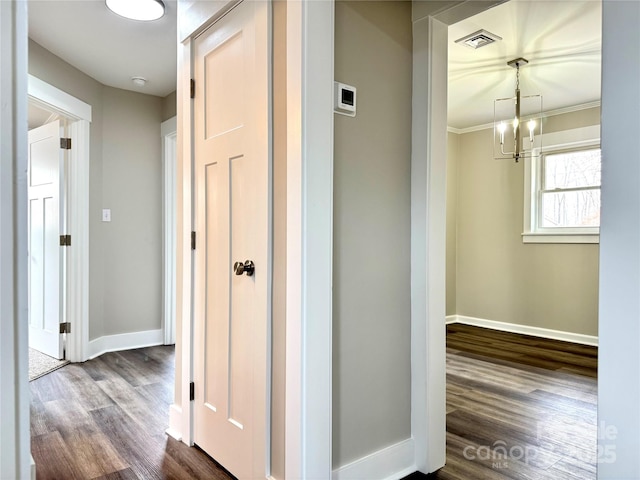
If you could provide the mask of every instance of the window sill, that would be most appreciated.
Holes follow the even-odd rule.
[[[591,234],[579,233],[535,233],[530,232],[521,234],[523,243],[536,243],[559,244],[599,244],[599,234],[595,233]]]

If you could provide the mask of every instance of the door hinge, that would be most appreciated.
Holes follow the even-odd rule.
[[[71,323],[67,322],[62,322],[64,323],[60,323],[60,334],[66,333],[69,334],[71,333]]]
[[[60,148],[63,149],[71,149],[71,138],[61,138],[60,141]]]
[[[191,233],[191,249],[194,250],[196,249],[196,233],[197,232],[193,231]]]
[[[195,399],[195,386],[194,382],[191,382],[189,386],[190,390],[190,401],[196,400]]]
[[[194,79],[190,79],[190,98],[195,98],[195,81]]]
[[[71,235],[67,235],[60,235],[60,246],[71,246]]]

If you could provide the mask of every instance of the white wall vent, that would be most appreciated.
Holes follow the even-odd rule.
[[[456,43],[460,43],[471,48],[477,49],[503,39],[499,36],[484,30],[478,30],[478,31],[459,39],[454,42]]]

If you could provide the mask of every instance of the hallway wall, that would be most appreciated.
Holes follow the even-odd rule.
[[[160,124],[164,99],[105,86],[73,67],[30,39],[29,44],[29,73],[91,105],[92,109],[90,160],[89,245],[90,258],[89,273],[89,341],[108,335],[160,329],[161,325],[161,162]],[[103,223],[101,214],[103,208],[112,208],[112,223]]]
[[[333,468],[338,467],[411,437],[410,324],[410,200],[412,43],[411,3],[382,1],[337,1],[335,7],[335,80],[357,87],[357,117],[335,115],[334,171],[333,380]]]

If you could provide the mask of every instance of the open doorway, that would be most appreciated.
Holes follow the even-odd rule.
[[[492,454],[506,446],[506,458],[485,457],[487,469],[516,468],[526,463],[525,448],[531,448],[527,468],[535,468],[556,455],[556,460],[565,455],[582,478],[595,477],[596,451],[596,387],[598,315],[599,252],[598,235],[591,225],[559,225],[553,233],[550,228],[535,230],[535,222],[552,225],[543,209],[546,195],[565,195],[565,208],[571,203],[561,188],[547,194],[543,182],[551,182],[553,155],[600,147],[600,65],[601,5],[598,1],[549,4],[513,0],[449,26],[449,116],[447,186],[447,308],[449,357],[448,362],[448,436],[470,408],[479,417],[490,410],[495,420],[519,402],[511,420],[519,432],[528,435],[527,440],[496,431],[480,439],[459,457],[480,466],[478,449],[485,445]],[[506,62],[523,56],[530,62],[522,68],[519,79],[523,95],[542,94],[544,101],[542,154],[519,162],[493,159],[493,100],[512,96],[516,86],[516,72]],[[546,397],[548,411],[532,414],[527,405],[529,390]],[[548,418],[560,419],[561,403],[569,398],[581,402],[552,428]],[[462,384],[472,370],[476,400],[468,400]],[[572,392],[543,384],[560,380],[581,386]],[[487,386],[491,376],[494,392],[477,393]],[[529,382],[540,381],[536,387],[519,384],[525,376]],[[586,178],[586,172],[574,164],[576,174]],[[506,365],[511,371],[498,382]],[[581,190],[580,184],[574,184],[572,196]],[[599,192],[599,164],[597,181],[592,187]],[[492,402],[483,405],[483,400],[495,395]],[[466,417],[467,425],[478,422]],[[501,395],[512,400],[498,401]],[[526,18],[526,28],[518,21]]]
[[[88,192],[89,124],[91,120],[91,106],[33,76],[29,76],[28,90],[30,110],[29,119],[34,154],[42,154],[46,149],[53,160],[42,171],[57,173],[49,188],[59,200],[54,201],[52,196],[47,193],[39,208],[36,201],[29,201],[37,217],[51,219],[46,236],[43,230],[35,229],[36,235],[29,234],[30,244],[29,288],[30,328],[30,345],[54,358],[75,361],[84,361],[87,338],[88,311],[87,307],[88,291],[87,279],[88,265]],[[31,169],[29,173],[34,187],[44,182],[32,175],[37,169]],[[53,216],[43,217],[43,204]],[[36,134],[47,140],[37,142]],[[51,132],[35,134],[47,129]],[[74,249],[67,248],[73,242]],[[50,269],[51,261],[56,268]]]

